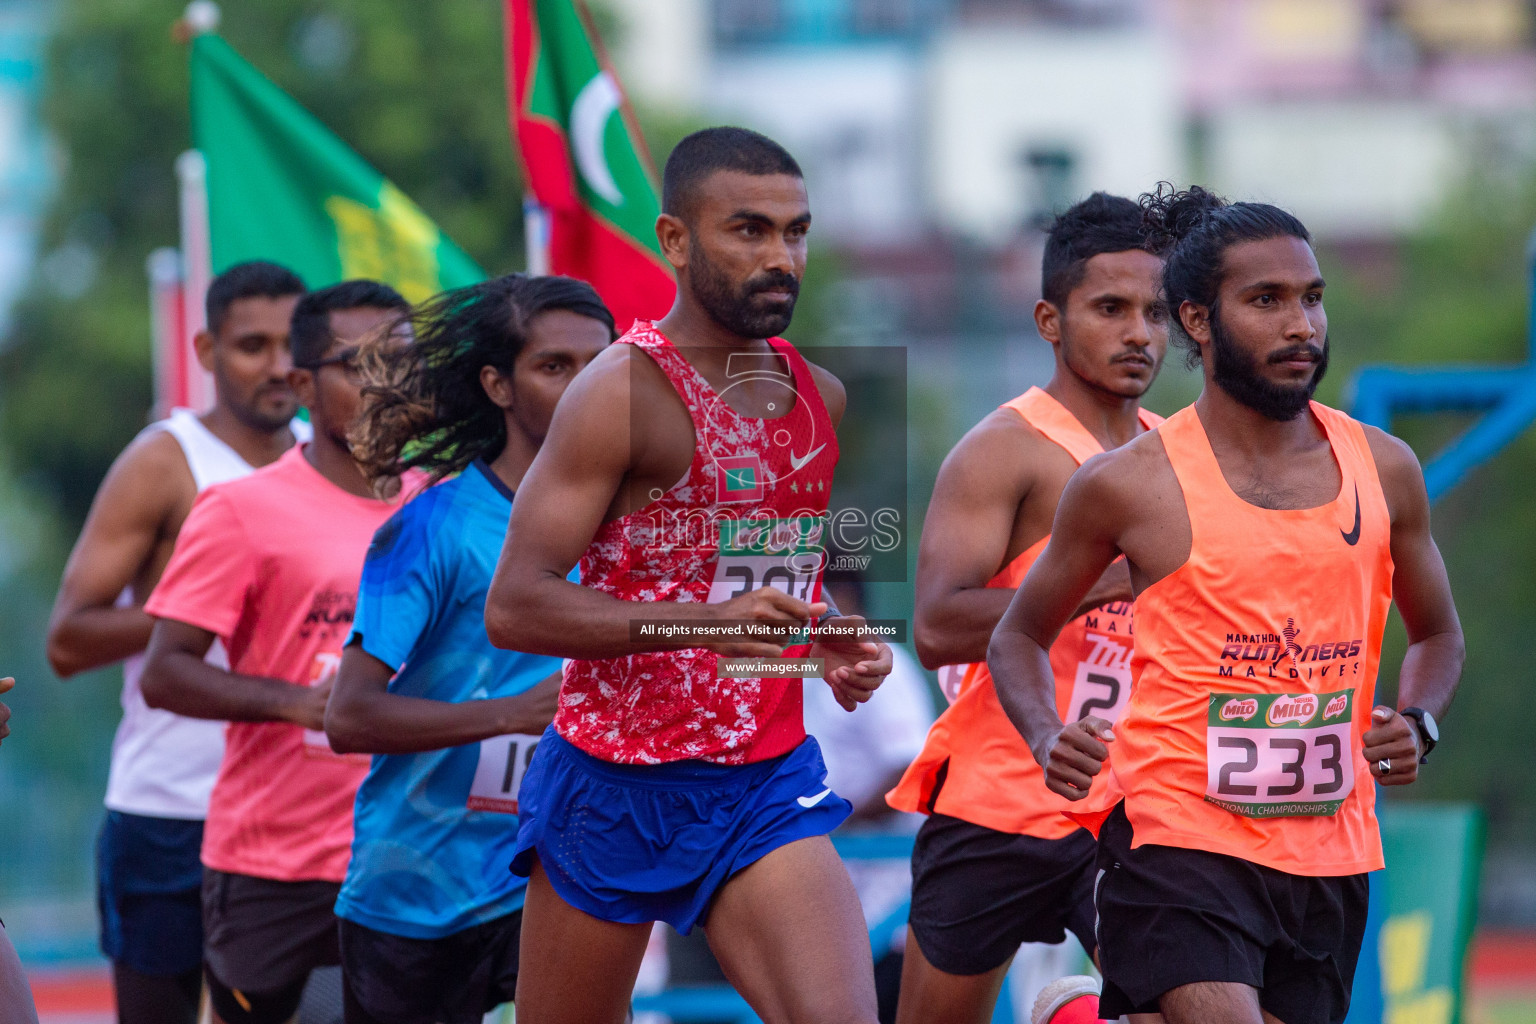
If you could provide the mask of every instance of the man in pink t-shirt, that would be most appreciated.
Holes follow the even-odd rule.
[[[141,686],[147,703],[182,715],[228,721],[226,752],[213,790],[202,848],[205,961],[211,1004],[224,1024],[274,1024],[292,1017],[312,968],[340,963],[334,903],[346,870],[352,836],[352,805],[368,761],[332,753],[321,730],[325,703],[350,625],[365,554],[374,533],[399,505],[375,498],[352,457],[345,435],[361,403],[356,361],[360,343],[399,324],[408,306],[395,290],[372,281],[351,281],[310,293],[295,307],[290,334],[295,392],[312,413],[314,440],[245,478],[210,487],[196,500],[146,610],[155,620]],[[215,637],[228,649],[230,670],[216,669],[202,659]]]

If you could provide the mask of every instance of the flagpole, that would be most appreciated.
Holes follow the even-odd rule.
[[[205,297],[212,276],[205,159],[199,150],[187,150],[178,157],[175,164],[179,185],[181,250],[183,258],[183,316],[182,349],[188,370],[184,394],[177,396],[187,407],[200,412],[212,407],[215,399],[212,376],[198,365],[193,338],[206,327]]]
[[[211,408],[216,399],[212,375],[201,368],[197,358],[194,340],[198,332],[206,328],[206,293],[212,277],[211,242],[206,181],[207,165],[202,153],[194,149],[182,153],[174,163],[178,182],[181,248],[179,342],[172,364],[178,371],[174,391],[165,398],[170,407],[183,406],[199,412]],[[173,34],[180,42],[190,42],[194,37],[216,31],[222,13],[214,0],[191,0],[173,29]]]
[[[550,238],[550,212],[528,191],[523,202],[524,228],[527,274],[531,276],[547,276],[550,272],[549,248]]]
[[[150,301],[152,354],[154,377],[154,419],[165,418],[178,403],[177,397],[184,393],[184,381],[188,372],[183,349],[183,312],[181,255],[175,248],[163,247],[151,251],[146,262]]]

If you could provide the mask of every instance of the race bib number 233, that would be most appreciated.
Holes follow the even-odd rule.
[[[1207,800],[1230,812],[1249,817],[1332,816],[1355,787],[1355,761],[1353,747],[1353,690],[1319,694],[1210,694],[1207,734]]]

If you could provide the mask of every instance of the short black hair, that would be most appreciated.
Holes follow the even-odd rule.
[[[665,213],[685,219],[691,215],[695,189],[705,178],[717,171],[732,171],[761,176],[785,174],[803,179],[801,167],[785,148],[765,135],[741,127],[717,126],[694,132],[679,142],[668,157],[663,174],[662,208]]]
[[[1186,363],[1192,367],[1200,362],[1200,348],[1185,334],[1178,311],[1185,300],[1208,309],[1216,317],[1218,295],[1225,271],[1224,252],[1235,243],[1293,236],[1311,245],[1311,234],[1297,217],[1275,205],[1251,202],[1228,203],[1225,199],[1196,185],[1180,192],[1170,182],[1160,182],[1156,190],[1141,197],[1145,224],[1154,250],[1164,258],[1164,291],[1170,314],[1173,340],[1186,348]]]
[[[278,298],[303,294],[308,290],[305,283],[294,271],[273,262],[256,260],[238,263],[230,267],[211,281],[205,297],[206,324],[209,331],[216,334],[222,329],[231,305],[237,300],[251,297]]]
[[[1064,311],[1070,293],[1084,280],[1087,262],[1096,255],[1134,250],[1152,251],[1144,226],[1142,208],[1133,200],[1099,191],[1071,207],[1054,219],[1048,231],[1042,262],[1042,298]]]
[[[294,366],[305,367],[324,357],[334,340],[330,329],[329,314],[334,311],[358,308],[375,308],[401,311],[402,315],[407,314],[411,306],[395,289],[381,282],[364,279],[353,279],[307,293],[294,308],[290,328],[289,343]]]

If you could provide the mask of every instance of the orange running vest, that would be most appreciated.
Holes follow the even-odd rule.
[[[1158,430],[1183,493],[1193,537],[1188,562],[1141,593],[1137,598],[1131,702],[1115,731],[1112,770],[1134,832],[1134,842],[1213,851],[1300,876],[1357,874],[1384,866],[1374,806],[1375,787],[1362,753],[1361,735],[1369,726],[1383,631],[1391,601],[1390,516],[1363,427],[1342,413],[1313,402],[1310,409],[1325,431],[1343,478],[1338,496],[1326,505],[1306,510],[1271,510],[1248,504],[1228,487],[1194,407],[1183,409]]]
[[[994,830],[1049,839],[1065,838],[1079,827],[1063,814],[1071,802],[1050,792],[1030,750],[1001,707],[985,662],[964,665],[957,695],[930,730],[923,750],[886,799],[896,810],[943,814]],[[1068,722],[1090,713],[1113,720],[1126,703],[1131,681],[1131,603],[1114,601],[1069,622],[1050,651],[1059,714]],[[1079,465],[1104,449],[1074,415],[1038,386],[1005,404],[1049,440],[1064,449]],[[988,587],[1017,588],[1048,542],[1047,535],[1016,557],[987,583]],[[1162,421],[1156,414],[1141,409],[1140,422],[1149,430]]]

